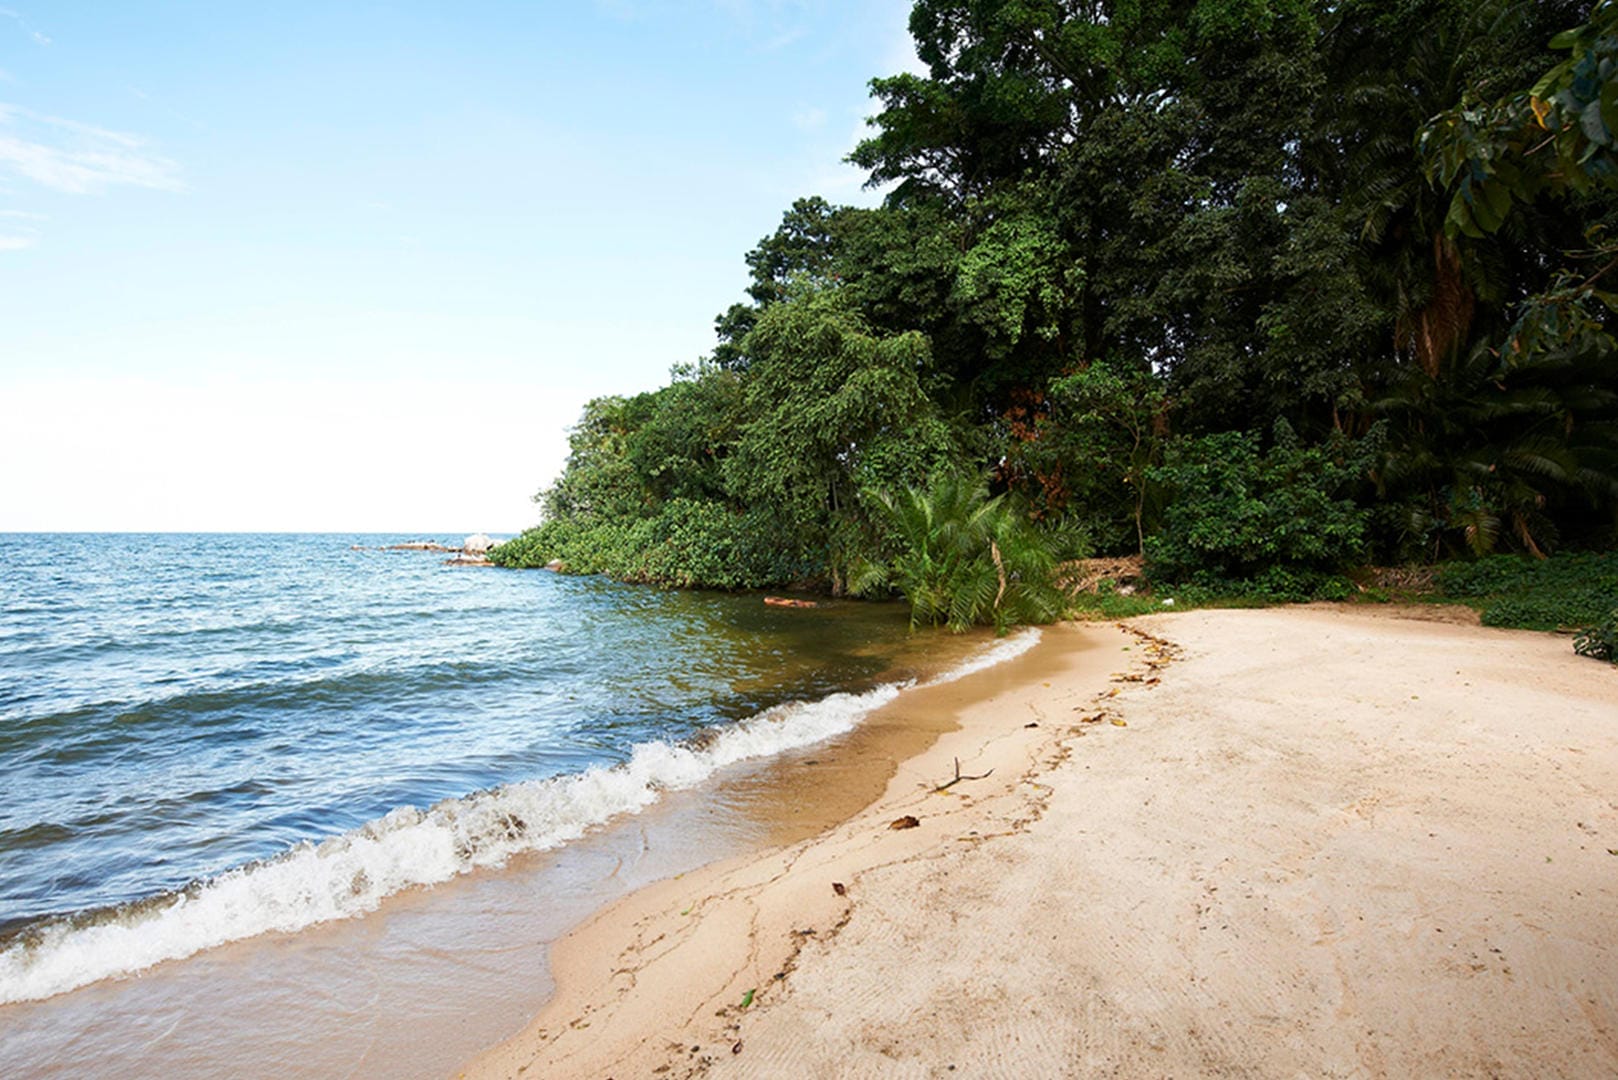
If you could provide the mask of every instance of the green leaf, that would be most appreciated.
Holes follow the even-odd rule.
[[[1493,231],[1498,228],[1498,224],[1504,220],[1510,209],[1512,199],[1510,191],[1505,185],[1491,181],[1482,184],[1482,192],[1490,214],[1498,222],[1488,231]]]
[[[1588,103],[1580,112],[1580,125],[1587,138],[1594,144],[1607,145],[1610,141],[1611,135],[1602,115],[1602,101],[1596,100]]]
[[[743,994],[740,1005],[743,1010],[750,1007],[754,1000],[756,991],[754,989],[750,989]]]
[[[1599,110],[1601,118],[1609,134],[1607,142],[1611,142],[1610,133],[1618,131],[1618,80],[1608,80],[1603,85],[1599,100]]]
[[[1572,68],[1572,60],[1557,65],[1548,71],[1541,78],[1530,90],[1530,95],[1536,98],[1545,99],[1550,97],[1550,90],[1564,79]]]
[[[1498,230],[1503,221],[1503,215],[1499,214],[1489,200],[1487,188],[1480,185],[1481,190],[1477,191],[1469,201],[1469,208],[1474,226],[1484,234],[1492,233]]]

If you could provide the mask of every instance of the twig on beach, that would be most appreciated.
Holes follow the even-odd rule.
[[[992,768],[983,774],[977,775],[961,775],[959,759],[954,758],[954,778],[934,788],[934,793],[941,792],[964,780],[983,780],[994,773]]]

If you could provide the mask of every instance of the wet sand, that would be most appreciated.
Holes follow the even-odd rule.
[[[815,836],[649,886],[594,917],[554,947],[557,994],[523,1034],[469,1064],[470,1076],[573,1076],[1614,1075],[1618,1061],[1618,669],[1574,656],[1565,637],[1396,618],[1372,610],[1292,609],[1193,612],[1134,621],[1128,629],[1062,627],[969,694],[916,690],[888,708],[950,729],[897,765],[878,802]],[[818,799],[836,778],[804,763],[801,787],[775,786],[789,804]],[[954,774],[954,758],[972,779],[935,791]]]

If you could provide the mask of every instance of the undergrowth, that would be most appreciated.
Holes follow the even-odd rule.
[[[1437,575],[1441,595],[1479,609],[1484,626],[1553,631],[1593,628],[1612,619],[1613,608],[1618,607],[1618,552],[1559,554],[1543,561],[1514,555],[1497,555],[1471,562],[1448,564]]]

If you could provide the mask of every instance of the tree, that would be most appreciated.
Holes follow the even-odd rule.
[[[1388,527],[1384,555],[1439,557],[1446,549],[1483,556],[1503,543],[1539,557],[1581,529],[1597,534],[1612,521],[1611,507],[1618,504],[1618,389],[1611,376],[1611,355],[1574,346],[1511,362],[1480,343],[1465,359],[1433,375],[1412,367],[1368,408],[1388,425],[1388,446],[1373,476]]]
[[[949,432],[920,386],[929,358],[928,342],[920,333],[877,335],[852,307],[846,290],[804,282],[763,312],[744,343],[750,358],[745,403],[750,418],[741,430],[734,454],[724,463],[727,486],[745,506],[768,506],[779,519],[783,542],[801,543],[828,571],[834,591],[840,591],[848,566],[865,544],[858,493],[864,487],[915,482],[955,455]]]
[[[1486,102],[1474,95],[1434,117],[1420,132],[1419,143],[1428,177],[1442,189],[1452,190],[1445,223],[1450,232],[1478,239],[1501,230],[1516,204],[1528,204],[1541,197],[1618,189],[1618,0],[1598,0],[1587,21],[1552,38],[1550,49],[1568,51],[1569,57],[1547,69],[1532,86]]]
[[[1113,361],[1092,363],[1052,382],[1050,390],[1052,410],[1038,437],[1048,444],[1047,457],[1055,457],[1064,473],[1068,495],[1080,517],[1100,533],[1102,550],[1118,550],[1119,519],[1130,533],[1135,552],[1144,553],[1148,508],[1155,499],[1149,471],[1160,461],[1165,438],[1168,401],[1162,382],[1142,367]]]

